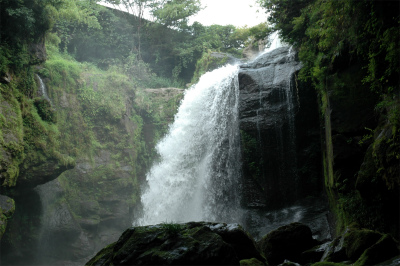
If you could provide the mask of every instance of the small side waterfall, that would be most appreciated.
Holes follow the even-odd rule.
[[[239,86],[238,81],[238,66],[228,65],[203,75],[198,84],[186,91],[184,98],[167,135],[156,147],[160,157],[160,161],[152,167],[147,176],[148,187],[141,197],[144,213],[143,217],[136,221],[139,224],[152,224],[164,222],[183,222],[200,220],[213,221],[236,222],[240,219],[240,147],[238,117]]]
[[[52,104],[52,102],[48,95],[46,86],[45,85],[43,81],[39,75],[37,73],[36,76],[39,82],[39,87],[41,96],[45,98],[47,100]]]

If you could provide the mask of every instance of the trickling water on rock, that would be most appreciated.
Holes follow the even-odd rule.
[[[264,206],[273,207],[281,207],[293,203],[297,198],[297,163],[296,155],[295,114],[299,107],[297,101],[297,91],[292,80],[295,72],[301,68],[301,64],[293,59],[289,47],[281,47],[261,56],[251,63],[242,66],[239,74],[240,86],[240,127],[243,141],[242,150],[244,154],[244,175],[254,181],[263,189],[262,196],[265,200]]]
[[[41,96],[45,98],[47,100],[52,104],[52,103],[48,95],[46,86],[45,85],[43,81],[40,76],[36,74],[36,76],[39,81],[39,87]]]
[[[240,162],[240,145],[238,125],[238,101],[239,91],[237,66],[228,65],[203,75],[198,84],[190,88],[186,93],[173,123],[167,135],[157,146],[157,150],[160,156],[160,162],[153,166],[147,176],[148,188],[141,197],[145,216],[137,221],[140,224],[154,224],[164,222],[175,222],[198,221],[202,220],[211,221],[237,222],[240,216]]]
[[[329,227],[326,216],[327,212],[325,201],[315,197],[313,202],[305,199],[310,196],[319,196],[319,185],[318,178],[312,178],[320,175],[319,168],[320,163],[317,158],[319,153],[318,118],[315,94],[307,94],[311,87],[299,87],[295,72],[300,71],[301,65],[296,59],[296,55],[291,47],[281,47],[260,56],[252,62],[242,65],[239,74],[240,93],[239,106],[241,141],[243,184],[243,207],[247,210],[244,216],[244,227],[257,237],[288,223],[300,221],[310,226],[319,239],[329,238]]]

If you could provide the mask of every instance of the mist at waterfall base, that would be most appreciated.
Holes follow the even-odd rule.
[[[275,62],[268,62],[274,55],[274,49],[282,45],[277,37],[272,45],[251,63],[242,65],[228,65],[203,75],[198,83],[187,91],[168,134],[159,142],[156,148],[160,158],[153,166],[147,175],[147,184],[141,197],[143,208],[143,215],[134,221],[132,225],[148,225],[152,224],[197,221],[239,223],[255,237],[259,238],[280,226],[293,222],[304,222],[312,228],[317,238],[322,239],[330,237],[326,205],[316,201],[298,200],[297,185],[297,173],[295,125],[294,117],[298,107],[295,102],[298,96],[293,80],[293,74],[301,68],[299,63],[289,67],[289,72],[278,73],[283,67],[281,58]],[[279,108],[283,110],[282,125],[276,125],[270,137],[278,140],[277,148],[268,156],[262,155],[259,161],[267,161],[263,167],[279,163],[278,171],[263,169],[263,175],[274,175],[283,181],[274,182],[272,190],[289,190],[274,201],[285,201],[287,197],[293,199],[290,205],[278,208],[269,206],[268,202],[258,204],[256,184],[243,177],[242,168],[240,129],[240,96],[238,76],[240,69],[247,69],[252,65],[260,68],[268,74],[273,72],[272,81],[281,84],[278,89]],[[259,88],[258,108],[252,110],[257,117],[252,126],[257,128],[258,133],[256,137],[261,149],[266,138],[260,136],[260,127],[263,127],[263,116],[268,116],[268,108],[262,107],[269,103],[261,98],[268,93]],[[287,61],[295,61],[291,47],[282,47],[279,51]],[[257,71],[249,71],[258,76]],[[257,199],[249,200],[252,196]],[[277,186],[285,186],[285,189]]]

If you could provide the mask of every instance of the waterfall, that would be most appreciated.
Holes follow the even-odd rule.
[[[199,83],[187,90],[175,118],[174,123],[170,126],[168,134],[159,142],[156,148],[160,157],[159,162],[154,165],[146,176],[148,186],[141,197],[143,208],[143,217],[137,220],[135,224],[154,224],[164,222],[181,222],[205,220],[210,221],[239,222],[240,216],[240,145],[238,119],[239,86],[238,81],[238,66],[227,65],[202,76]]]
[[[39,81],[39,87],[42,98],[43,97],[47,100],[52,104],[52,103],[47,93],[47,89],[43,81],[39,75],[37,73],[36,76]]]
[[[159,162],[155,163],[147,175],[147,185],[141,197],[143,215],[134,221],[134,225],[146,225],[167,222],[207,221],[220,222],[233,222],[242,224],[254,237],[258,238],[282,225],[298,221],[306,223],[315,231],[319,231],[321,240],[330,234],[322,229],[328,228],[325,213],[325,205],[315,201],[308,201],[302,198],[300,179],[298,174],[297,131],[296,126],[300,104],[295,78],[295,74],[301,67],[301,63],[295,60],[296,54],[288,45],[262,54],[251,62],[237,66],[228,65],[203,75],[198,84],[186,91],[184,98],[167,135],[159,142],[156,148],[159,155]],[[307,140],[303,132],[302,141]]]

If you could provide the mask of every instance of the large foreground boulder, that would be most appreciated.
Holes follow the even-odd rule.
[[[270,265],[277,265],[284,262],[286,260],[297,262],[301,261],[301,253],[317,245],[319,242],[313,239],[311,229],[307,226],[303,224],[299,223],[291,223],[291,224],[283,226],[271,232],[261,239],[259,243],[261,250],[266,257],[267,261]]]
[[[259,253],[251,237],[244,231],[240,225],[234,224],[213,223],[199,222],[191,222],[184,224],[163,224],[151,226],[147,226],[133,227],[126,230],[121,236],[118,241],[108,246],[102,250],[93,258],[85,265],[239,265],[241,260],[255,258],[264,262],[264,258]]]

